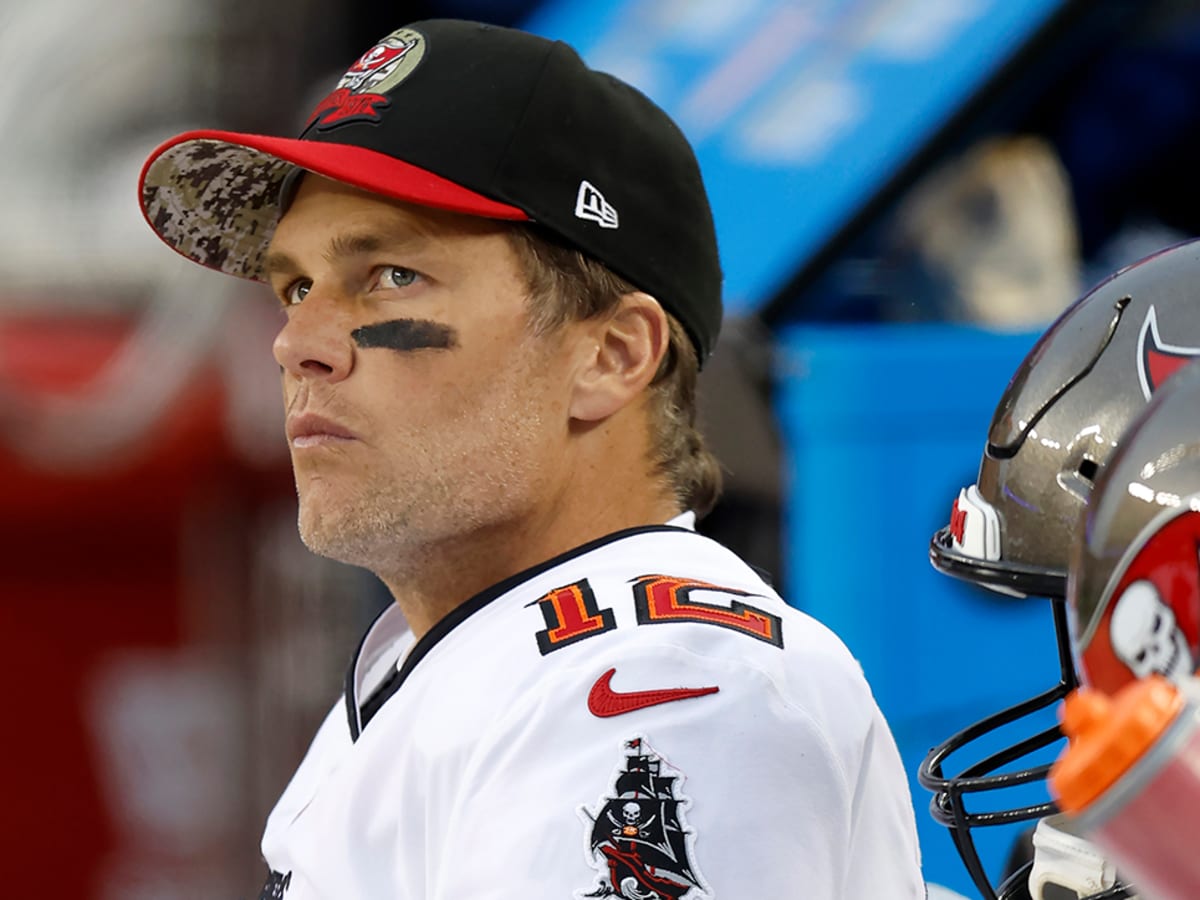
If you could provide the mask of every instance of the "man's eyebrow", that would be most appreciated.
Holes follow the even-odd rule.
[[[333,236],[323,254],[326,260],[331,263],[341,258],[372,254],[382,251],[392,251],[405,252],[429,242],[431,235],[426,229],[407,223],[393,225],[389,223],[365,232],[344,232]]]
[[[333,236],[323,254],[326,261],[332,263],[344,257],[370,254],[379,251],[384,245],[384,241],[374,233],[344,233]]]
[[[429,238],[422,230],[405,228],[400,232],[381,237],[378,233],[344,233],[333,236],[323,254],[324,258],[331,263],[343,258],[372,254],[387,248],[398,248],[406,244],[418,244]],[[263,258],[262,271],[267,278],[280,274],[292,274],[300,272],[302,267],[292,256],[282,251],[268,251]]]
[[[268,280],[274,276],[281,274],[290,274],[298,272],[300,268],[299,264],[288,254],[278,251],[268,251],[264,256],[262,262],[262,273]]]

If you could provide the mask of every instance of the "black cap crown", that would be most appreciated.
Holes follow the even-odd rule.
[[[156,150],[142,171],[141,200],[147,220],[163,240],[196,262],[235,275],[262,280],[261,261],[279,217],[282,188],[291,172],[304,169],[389,197],[475,215],[536,222],[656,298],[687,328],[702,362],[712,350],[721,322],[721,273],[712,216],[694,152],[674,122],[642,93],[612,76],[589,69],[571,47],[517,30],[456,20],[428,20],[396,30],[362,56],[314,111],[299,140],[204,130],[180,135]]]

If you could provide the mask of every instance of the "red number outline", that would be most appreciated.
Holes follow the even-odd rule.
[[[780,617],[735,599],[728,606],[702,603],[690,598],[693,592],[707,591],[742,597],[758,596],[748,592],[727,588],[696,580],[676,578],[662,575],[651,575],[638,578],[633,585],[638,625],[665,624],[676,622],[694,622],[728,628],[781,648],[783,647],[782,622]]]
[[[543,615],[547,627],[536,634],[539,649],[543,656],[570,644],[617,628],[612,608],[599,609],[596,599],[589,583],[584,580],[552,590],[537,601]]]

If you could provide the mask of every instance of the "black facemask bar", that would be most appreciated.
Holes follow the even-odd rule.
[[[955,734],[929,752],[918,771],[919,783],[934,794],[930,804],[930,813],[936,821],[947,827],[965,867],[984,900],[1000,900],[985,871],[971,829],[1004,825],[1043,818],[1057,812],[1057,806],[1051,801],[986,812],[968,812],[963,801],[967,795],[990,791],[996,791],[1045,780],[1051,767],[1048,763],[1009,772],[996,771],[1062,739],[1062,729],[1056,725],[1038,732],[967,767],[959,775],[947,777],[942,770],[947,757],[984,736],[1055,705],[1078,685],[1072,657],[1065,599],[1060,596],[1051,598],[1060,671],[1060,681],[1048,690],[985,718]]]
[[[964,769],[958,776],[943,775],[943,764],[948,756],[984,736],[1057,704],[1079,684],[1073,660],[1065,597],[1050,596],[1055,630],[1060,674],[1059,682],[1049,690],[990,716],[957,733],[931,750],[919,768],[918,781],[934,794],[929,808],[936,821],[948,828],[957,850],[983,900],[1029,900],[1028,882],[1032,861],[1020,866],[1005,878],[998,888],[993,888],[985,870],[972,834],[972,829],[1040,819],[1058,812],[1057,804],[1051,801],[986,812],[968,812],[963,801],[966,795],[1009,788],[1046,779],[1052,764],[1038,765],[1012,772],[996,773],[999,769],[1053,744],[1063,738],[1061,728],[1056,725],[994,753]],[[1077,900],[1134,900],[1137,889],[1119,882],[1113,887]]]

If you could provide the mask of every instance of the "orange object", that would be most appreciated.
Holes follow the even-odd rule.
[[[1160,675],[1155,675],[1130,683],[1114,697],[1086,688],[1077,689],[1065,699],[1061,726],[1071,743],[1051,770],[1050,783],[1063,811],[1069,814],[1079,813],[1115,784],[1159,739],[1184,708],[1184,699],[1177,688]]]
[[[1095,844],[1122,874],[1122,880],[1136,886],[1138,895],[1163,900],[1196,900],[1200,876],[1200,856],[1196,852],[1194,837],[1200,827],[1200,772],[1195,763],[1200,757],[1200,679],[1192,677],[1177,684],[1155,674],[1127,685],[1111,698],[1094,690],[1080,689],[1067,698],[1062,718],[1063,729],[1072,742],[1050,772],[1050,786],[1059,798],[1061,808],[1082,835]]]

